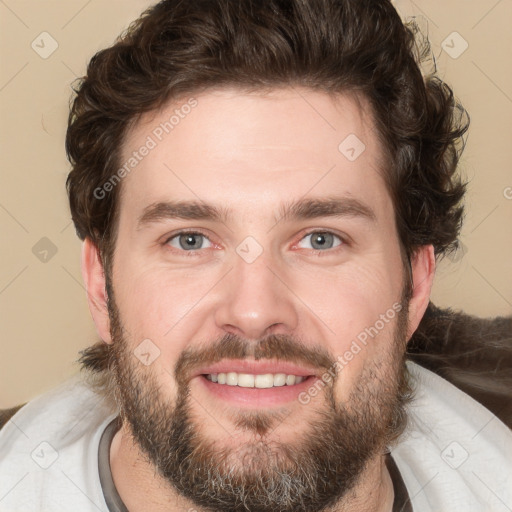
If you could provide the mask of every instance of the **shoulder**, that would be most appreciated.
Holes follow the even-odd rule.
[[[408,359],[438,375],[469,395],[489,410],[511,429],[512,427],[512,316],[489,318],[481,318],[452,310],[439,308],[431,303],[419,327],[410,340],[408,351]]]
[[[409,494],[414,500],[414,509],[432,512],[439,510],[432,505],[442,506],[443,511],[458,512],[499,510],[503,503],[512,503],[512,431],[502,422],[497,420],[495,414],[468,394],[432,371],[408,361],[407,365],[415,397],[407,406],[407,428],[392,448],[392,456],[396,463]]]
[[[6,409],[0,409],[0,431],[3,435],[9,428],[10,421],[15,415],[17,427],[26,427],[30,425],[37,429],[37,424],[47,424],[55,426],[60,422],[76,421],[83,413],[84,408],[96,412],[101,416],[112,413],[113,402],[103,395],[80,373],[65,380],[57,386],[25,403]]]
[[[97,461],[99,442],[104,430],[116,414],[102,397],[87,385],[78,375],[67,380],[23,405],[2,412],[0,416],[3,427],[0,431],[0,487],[12,490],[2,499],[0,510],[42,510],[58,496],[63,510],[91,510],[91,502],[95,504],[97,509],[106,510],[99,477]],[[23,479],[23,485],[17,485]]]

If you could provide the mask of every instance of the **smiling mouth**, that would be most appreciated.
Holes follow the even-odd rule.
[[[291,374],[279,373],[253,374],[232,372],[220,373],[202,374],[206,379],[214,383],[227,386],[236,386],[244,388],[251,388],[266,389],[275,387],[292,386],[299,384],[310,376],[300,376]]]

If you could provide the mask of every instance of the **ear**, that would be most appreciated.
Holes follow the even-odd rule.
[[[413,290],[411,299],[409,303],[407,339],[408,341],[417,328],[428,306],[435,273],[435,260],[434,249],[432,245],[420,246],[411,258],[411,262],[413,285]]]
[[[81,264],[82,276],[86,287],[88,304],[97,332],[101,339],[107,343],[111,343],[110,328],[110,323],[107,305],[107,298],[105,278],[103,267],[97,246],[87,237],[82,244]]]

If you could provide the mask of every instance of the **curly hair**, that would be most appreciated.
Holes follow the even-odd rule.
[[[110,47],[99,52],[90,60],[86,73],[74,90],[76,94],[71,106],[66,141],[66,150],[72,169],[67,179],[70,208],[78,236],[82,239],[89,237],[99,249],[105,272],[109,271],[115,243],[120,186],[114,187],[100,199],[94,192],[114,176],[120,165],[120,151],[127,131],[144,113],[161,108],[168,102],[215,87],[232,86],[253,91],[290,86],[301,86],[331,94],[349,92],[365,97],[369,102],[379,138],[386,156],[386,184],[393,201],[402,254],[409,258],[419,246],[433,244],[437,256],[455,248],[462,221],[465,185],[456,171],[469,121],[466,111],[454,97],[451,88],[433,73],[423,77],[420,66],[426,50],[416,43],[417,26],[403,22],[389,0],[164,0],[145,11]]]

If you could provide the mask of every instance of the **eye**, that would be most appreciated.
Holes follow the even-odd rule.
[[[208,248],[212,246],[212,244],[207,237],[200,233],[190,232],[182,233],[175,235],[167,240],[167,244],[174,248],[183,250],[188,251],[198,250]]]
[[[334,234],[329,232],[315,231],[307,235],[298,243],[298,247],[302,248],[318,250],[325,250],[340,246],[343,242],[340,237]]]

